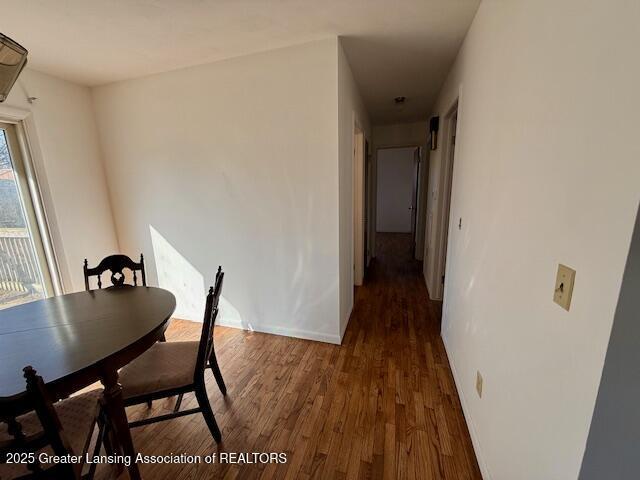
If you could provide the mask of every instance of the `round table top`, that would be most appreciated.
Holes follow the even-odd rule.
[[[120,368],[118,361],[126,363],[150,346],[164,330],[176,304],[174,295],[168,291],[152,287],[124,287],[61,295],[0,310],[0,398],[14,396],[24,392],[26,387],[22,369],[29,364],[41,375],[46,383],[60,383],[75,375],[80,376],[102,362],[110,359],[116,368]],[[141,350],[127,355],[119,355],[138,343]],[[90,375],[85,375],[87,384],[97,380]]]

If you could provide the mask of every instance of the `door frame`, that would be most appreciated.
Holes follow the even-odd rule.
[[[364,243],[365,207],[365,189],[364,185],[365,177],[365,134],[364,130],[354,118],[353,139],[353,222],[353,246],[352,250],[353,266],[353,285],[358,286],[363,285],[366,259],[365,260],[366,251]]]
[[[372,165],[370,149],[370,143],[365,134],[364,145],[364,255],[365,259],[364,270],[365,277],[371,260],[371,224],[370,226],[372,205],[371,198],[372,187],[371,183],[372,179]]]
[[[370,213],[372,217],[368,223],[371,229],[370,234],[372,246],[372,257],[375,257],[375,247],[376,243],[375,238],[377,234],[377,221],[375,220],[378,208],[377,201],[378,179],[377,171],[378,155],[380,150],[411,148],[416,148],[419,152],[419,161],[416,169],[415,188],[415,224],[413,227],[413,240],[414,244],[413,249],[413,255],[414,259],[418,259],[418,247],[417,243],[418,233],[418,228],[420,224],[420,216],[426,216],[426,202],[421,202],[421,190],[426,187],[427,179],[423,177],[425,165],[424,164],[425,160],[423,157],[424,145],[415,143],[402,143],[398,144],[386,144],[374,147],[374,152],[371,163],[375,165],[374,169],[375,173],[372,177],[371,199],[372,207]]]
[[[418,229],[420,193],[420,185],[422,162],[421,158],[422,154],[421,147],[416,147],[413,152],[414,160],[414,172],[412,197],[411,216],[412,251],[411,253],[413,258],[417,259],[418,243]]]
[[[47,295],[60,295],[65,293],[65,285],[60,265],[60,249],[56,249],[54,245],[62,245],[61,238],[53,215],[48,213],[54,209],[43,166],[43,158],[38,142],[34,120],[30,111],[4,105],[0,105],[0,122],[14,125],[28,192],[31,202],[34,216],[42,247],[43,260],[47,267],[50,281]]]
[[[458,136],[459,128],[459,97],[455,98],[447,112],[444,119],[445,128],[443,134],[443,150],[441,178],[441,187],[442,195],[440,208],[438,214],[438,225],[437,252],[435,256],[437,260],[434,298],[442,299],[444,295],[446,276],[446,268],[449,261],[450,251],[448,247],[450,232],[452,226],[450,210],[453,190],[453,172],[457,150],[452,134],[455,130],[455,136]]]

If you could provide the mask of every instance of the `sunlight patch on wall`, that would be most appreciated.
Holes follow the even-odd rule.
[[[151,225],[149,226],[158,280],[158,286],[172,292],[176,298],[176,309],[173,316],[177,318],[202,322],[205,302],[205,284],[203,275],[195,268]]]
[[[216,324],[220,325],[243,328],[249,330],[253,330],[251,324],[243,323],[239,311],[222,295],[219,302],[219,311]],[[224,285],[223,290],[224,292]]]

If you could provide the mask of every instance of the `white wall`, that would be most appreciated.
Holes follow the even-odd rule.
[[[206,285],[212,284],[217,266],[221,263],[226,272],[221,324],[339,343],[338,208],[338,82],[337,39],[330,39],[117,83],[94,89],[94,98],[119,241],[125,253],[144,252],[148,258],[151,282],[170,287],[178,296],[178,311],[188,319],[202,321],[202,307],[189,292],[200,291],[203,302]],[[181,277],[180,286],[165,282]]]
[[[351,311],[353,307],[354,274],[353,239],[354,216],[353,207],[354,196],[353,189],[353,158],[354,146],[353,142],[354,122],[362,129],[366,138],[370,138],[370,121],[352,74],[348,61],[340,44],[338,41],[338,76],[338,153],[339,175],[339,220],[340,224],[339,241],[340,305],[340,331],[342,336],[346,329]]]
[[[375,125],[372,130],[373,140],[376,148],[409,146],[416,145],[421,146],[425,145],[428,134],[426,122],[422,121],[418,122],[384,125]]]
[[[433,112],[442,118],[460,93],[459,122],[453,186],[452,219],[463,218],[463,230],[452,229],[449,239],[450,259],[447,265],[442,332],[484,475],[495,480],[577,479],[590,423],[640,195],[640,144],[636,141],[640,103],[640,63],[638,59],[640,4],[636,2],[566,1],[507,2],[483,1]],[[559,261],[578,270],[569,313],[552,302],[555,273]],[[474,388],[477,369],[484,377],[483,399],[479,399]],[[442,148],[432,154],[432,164],[441,164]]]
[[[0,107],[0,117],[4,108],[14,108],[30,113],[35,130],[31,143],[34,150],[34,161],[64,288],[66,292],[84,290],[82,265],[85,257],[95,262],[107,255],[118,251],[118,247],[99,148],[98,137],[89,89],[33,70],[25,69],[7,99]],[[38,98],[32,103],[27,102],[27,94]]]
[[[378,232],[399,232],[410,233],[412,229],[412,214],[409,208],[414,201],[414,186],[416,173],[414,155],[416,148],[379,149],[377,157],[377,213],[376,224]]]

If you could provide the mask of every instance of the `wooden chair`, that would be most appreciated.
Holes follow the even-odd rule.
[[[27,386],[27,394],[18,401],[0,403],[0,476],[3,480],[14,479],[76,479],[93,478],[96,464],[91,464],[87,474],[83,475],[84,461],[97,423],[100,428],[92,455],[98,454],[105,437],[105,423],[101,417],[102,390],[94,390],[60,401],[54,405],[42,379],[31,366],[26,366],[24,370]],[[78,455],[83,460],[79,463],[65,463],[41,464],[38,457],[42,453],[59,456]],[[15,463],[15,453],[25,455],[20,459],[29,463]],[[25,411],[30,413],[16,415]]]
[[[143,253],[141,253],[139,262],[135,262],[128,256],[121,254],[110,255],[102,259],[98,265],[92,268],[88,267],[88,261],[85,257],[83,268],[85,284],[85,291],[91,290],[89,281],[90,277],[97,277],[97,283],[98,289],[102,289],[102,281],[101,276],[106,270],[111,272],[110,279],[111,285],[105,288],[117,288],[133,286],[138,286],[138,281],[137,272],[140,272],[142,285],[147,287]],[[132,274],[133,285],[125,283],[125,269],[131,270]],[[166,341],[166,337],[163,333],[159,340],[162,342]],[[152,401],[147,401],[148,408],[152,408]]]
[[[215,348],[212,346],[209,358],[208,357],[207,367],[211,370],[213,374],[217,384],[223,396],[226,396],[227,390],[224,380],[221,373],[215,352]],[[174,410],[174,412],[178,412],[180,409],[181,403],[183,399],[183,394],[179,394]],[[218,282],[218,278],[223,275],[220,265],[216,274],[216,283]],[[213,335],[213,331],[212,329],[211,335]],[[217,307],[217,301],[216,304]]]
[[[207,296],[201,336],[199,341],[157,343],[139,357],[123,368],[119,374],[125,405],[129,406],[191,392],[195,393],[199,407],[181,411],[178,404],[174,412],[128,423],[131,428],[183,416],[198,413],[202,414],[213,437],[218,444],[221,440],[221,434],[210,405],[206,390],[204,375],[205,369],[210,366],[210,359],[215,358],[213,342],[213,328],[218,312],[218,305],[225,273],[219,268],[216,278],[215,287],[211,287]]]
[[[125,255],[119,254],[104,257],[96,267],[89,268],[87,259],[84,260],[84,267],[85,291],[91,291],[89,281],[90,277],[97,277],[97,283],[98,289],[102,289],[102,281],[101,276],[106,270],[111,272],[110,280],[112,285],[106,288],[128,286],[132,286],[125,283],[124,269],[128,269],[132,272],[133,286],[138,286],[137,272],[140,272],[141,278],[141,285],[146,287],[146,276],[144,264],[144,258],[142,254],[140,256],[140,261],[136,263],[132,259]]]

